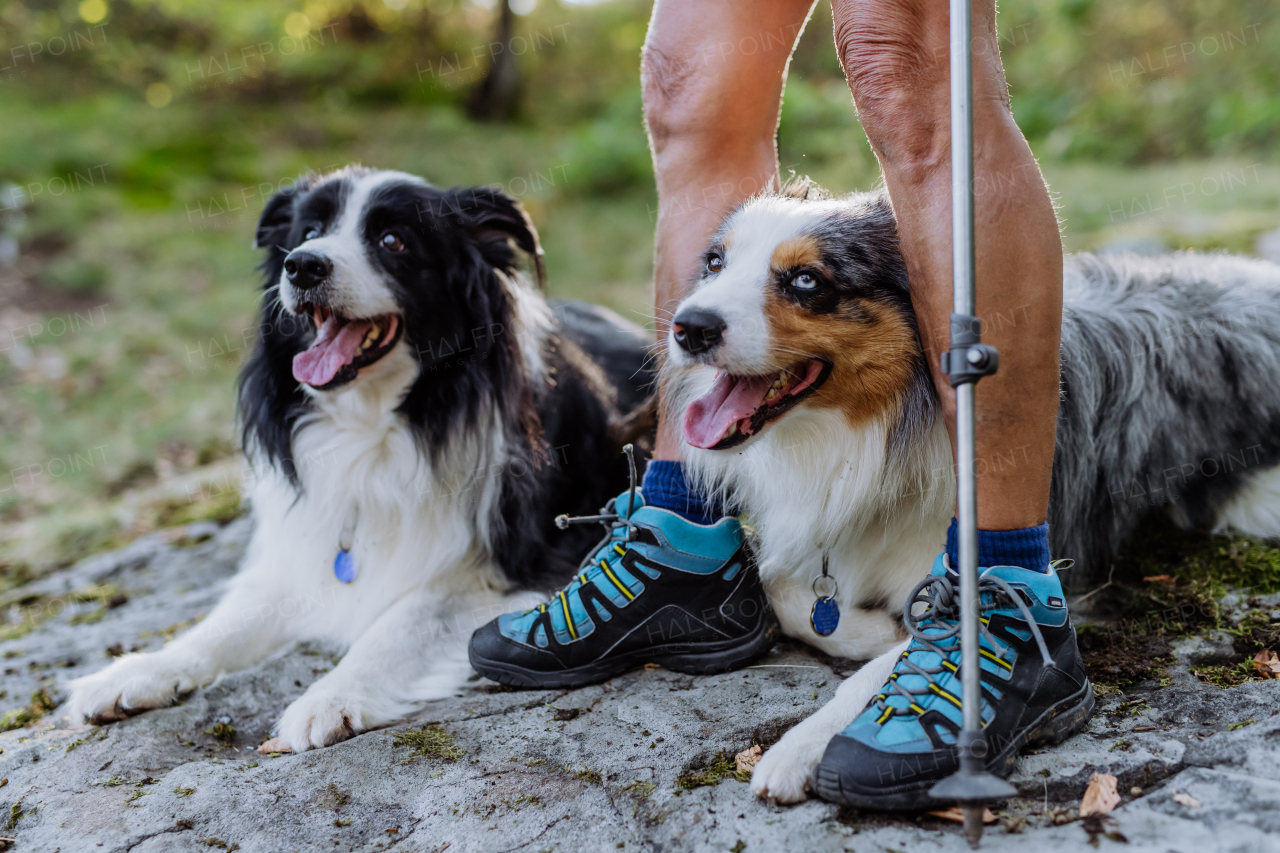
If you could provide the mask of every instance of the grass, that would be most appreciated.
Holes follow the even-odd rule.
[[[419,757],[450,761],[456,760],[465,754],[465,748],[455,742],[454,735],[446,731],[439,724],[432,724],[418,730],[412,730],[395,734],[393,738],[393,745],[410,749],[410,758]]]

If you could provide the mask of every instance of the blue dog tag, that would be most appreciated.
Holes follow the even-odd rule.
[[[840,614],[838,605],[833,597],[820,597],[814,602],[811,612],[811,625],[815,633],[824,637],[830,636],[836,629],[839,622]]]
[[[337,553],[334,560],[333,567],[335,577],[341,582],[345,584],[351,583],[356,577],[357,571],[357,567],[354,559],[349,551],[345,549],[341,549]]]

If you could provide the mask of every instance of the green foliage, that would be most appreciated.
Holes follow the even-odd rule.
[[[1280,29],[1272,25],[1274,6],[1266,0],[1148,0],[1138,3],[1108,3],[1089,0],[1012,0],[1000,5],[1002,45],[1017,120],[1032,140],[1045,140],[1050,155],[1131,162],[1170,158],[1267,152],[1280,140],[1280,66],[1273,59],[1280,51]]]

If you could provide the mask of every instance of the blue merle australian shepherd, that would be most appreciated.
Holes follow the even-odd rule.
[[[887,677],[905,640],[902,605],[941,549],[955,502],[950,444],[922,351],[892,209],[883,192],[832,198],[801,182],[790,191],[751,199],[728,217],[708,247],[693,291],[675,312],[664,377],[674,415],[682,418],[686,460],[706,485],[727,491],[753,520],[762,579],[784,632],[839,657],[872,661],[842,685],[832,702],[784,736],[757,764],[751,785],[759,794],[784,802],[800,799],[829,739],[852,721]],[[1280,536],[1280,266],[1221,254],[1179,253],[1157,258],[1078,255],[1066,259],[1061,356],[1061,399],[1049,520],[1054,555],[1077,560],[1071,578],[1077,588],[1104,580],[1116,549],[1153,513],[1163,512],[1183,527]],[[834,634],[824,638],[811,631],[808,616],[825,549],[842,617]],[[1011,453],[978,466],[1018,463]]]
[[[515,606],[512,590],[549,588],[565,581],[595,537],[588,529],[555,530],[556,513],[591,513],[626,484],[621,417],[645,397],[646,333],[609,312],[577,303],[549,305],[541,293],[541,250],[533,226],[516,200],[493,188],[442,189],[407,174],[354,167],[304,181],[266,203],[255,241],[266,253],[262,335],[240,378],[245,453],[254,464],[250,495],[257,525],[243,566],[214,612],[158,652],[123,656],[102,671],[72,683],[72,716],[101,721],[167,703],[223,673],[248,667],[298,639],[326,641],[348,650],[340,663],[286,708],[265,751],[301,751],[330,744],[401,717],[416,702],[452,694],[470,674],[465,642],[473,629]],[[532,259],[537,286],[519,269],[520,252]]]

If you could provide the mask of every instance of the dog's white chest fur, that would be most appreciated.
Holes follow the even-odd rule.
[[[499,447],[466,446],[462,452],[442,455],[449,469],[438,471],[422,452],[394,408],[395,399],[378,399],[382,376],[321,402],[295,438],[295,463],[301,490],[296,490],[276,468],[268,468],[252,488],[252,503],[259,522],[250,557],[278,566],[277,583],[312,606],[300,608],[291,631],[299,638],[328,640],[345,645],[353,643],[392,602],[420,587],[442,598],[485,588],[499,590],[501,581],[486,559],[477,520],[488,518],[497,494],[492,479],[472,482]],[[345,585],[335,577],[334,560],[345,537],[358,572],[354,581]],[[245,583],[261,583],[242,574]]]
[[[926,575],[943,542],[954,499],[950,448],[944,426],[936,423],[924,439],[920,451],[891,461],[886,452],[887,426],[877,422],[852,430],[840,412],[804,409],[793,412],[739,452],[685,450],[698,480],[737,499],[755,527],[761,577],[784,632],[831,654],[859,660],[871,659],[899,642],[903,636],[898,612],[911,588]],[[814,579],[821,574],[822,553],[828,553],[829,572],[838,584],[839,626],[830,637],[820,637],[810,626]]]

